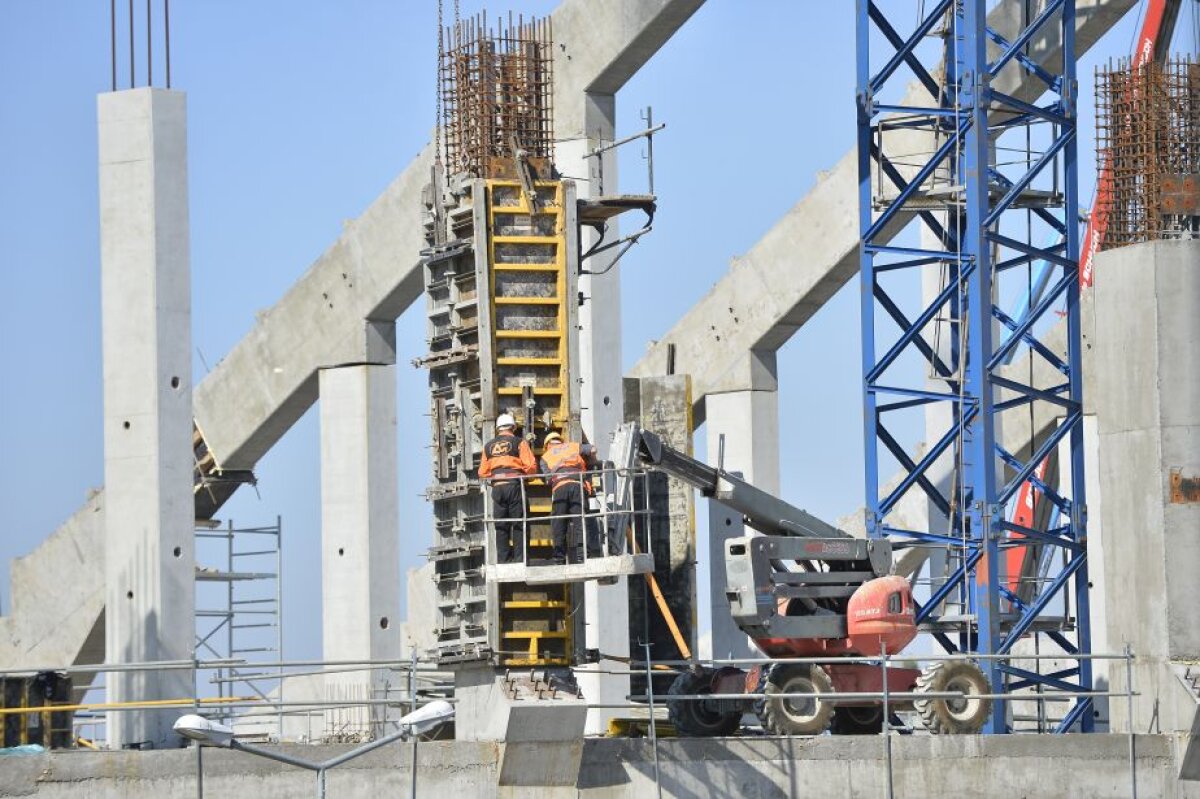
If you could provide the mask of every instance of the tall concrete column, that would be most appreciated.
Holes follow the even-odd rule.
[[[398,490],[396,380],[395,365],[356,365],[322,369],[319,373],[321,452],[323,658],[327,660],[398,660],[401,650]],[[390,672],[380,669],[372,671],[346,672],[326,675],[326,697],[335,700],[376,698]],[[348,716],[345,712],[331,711],[326,714],[326,734],[354,733],[366,715]],[[379,735],[385,718],[382,706],[370,712],[371,731]]]
[[[194,639],[194,542],[189,234],[187,183],[186,100],[183,92],[144,88],[98,96],[104,396],[106,617],[105,621],[106,661],[120,663],[192,658]],[[186,671],[111,672],[106,679],[109,703],[192,697],[192,675]],[[178,711],[109,712],[107,730],[109,746],[169,746],[178,738],[170,729]]]
[[[579,310],[580,338],[581,424],[590,441],[596,445],[602,459],[608,455],[609,435],[623,420],[623,377],[621,351],[620,264],[612,264],[612,251],[585,260],[578,288],[585,300]],[[586,158],[588,152],[615,139],[615,95],[586,93],[581,99],[585,106],[581,131],[558,131],[566,140],[555,147],[555,161],[561,174],[587,180],[577,180],[578,199],[617,193],[617,161],[614,150],[596,158]],[[616,584],[603,586],[593,582],[584,583],[585,624],[585,646],[624,658],[629,655],[627,580],[621,577]],[[591,673],[582,668],[577,672],[581,688],[590,703],[609,704],[624,702],[628,694],[629,678],[622,675]],[[587,733],[603,733],[614,710],[589,710]],[[596,233],[586,228],[579,235],[583,252],[596,243]],[[621,670],[618,661],[601,660],[596,670]],[[620,238],[615,218],[608,226],[607,240]]]
[[[717,465],[723,435],[723,467],[726,471],[741,473],[742,477],[755,486],[776,495],[780,493],[779,440],[779,417],[775,352],[750,352],[737,371],[745,376],[744,389],[710,393],[705,398],[705,424],[709,464]],[[711,612],[711,655],[715,658],[742,658],[758,656],[758,652],[733,621],[725,592],[726,582],[724,561],[725,541],[746,534],[740,514],[713,500],[709,500],[709,533],[708,556]]]
[[[1128,643],[1133,652],[1134,716],[1130,721],[1123,698],[1111,703],[1111,730],[1174,733],[1200,730],[1197,704],[1176,674],[1200,658],[1200,627],[1196,616],[1200,603],[1200,491],[1200,362],[1195,355],[1200,346],[1200,240],[1143,243],[1106,252],[1095,258],[1094,317],[1089,384],[1099,429],[1099,496],[1089,496],[1089,519],[1101,516],[1102,549],[1104,582],[1103,608],[1109,649],[1119,649]],[[1112,690],[1126,690],[1124,663],[1110,666]],[[1200,777],[1200,760],[1193,760],[1193,778]],[[1200,746],[1193,733],[1193,748]]]

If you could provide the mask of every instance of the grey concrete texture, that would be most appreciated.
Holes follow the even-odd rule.
[[[727,274],[661,338],[629,372],[634,377],[664,372],[669,344],[675,344],[676,371],[692,374],[697,404],[708,394],[754,388],[745,353],[758,350],[778,350],[822,305],[859,271],[859,250],[857,153],[852,150],[829,171],[819,174],[816,186],[744,255],[734,259]],[[1085,52],[1135,4],[1132,0],[1078,0],[1076,54]],[[1010,66],[994,81],[994,88],[1032,103],[1045,85]],[[989,25],[1002,33],[1014,31],[1025,3],[1007,0],[989,13]],[[1062,54],[1058,40],[1044,37],[1037,41],[1030,56],[1043,65],[1056,63]],[[899,153],[931,152],[934,148],[921,134],[897,143]],[[929,97],[923,88],[914,84],[904,102],[910,104]],[[912,217],[906,217],[890,231],[895,235]],[[1039,0],[1030,11],[1035,14],[1048,3]]]
[[[395,365],[356,365],[320,370],[321,496],[322,627],[324,659],[392,660],[400,656],[400,528],[398,490],[396,379]],[[390,677],[388,671],[379,670],[326,675],[326,688],[364,697],[378,696]],[[382,734],[385,707],[371,708],[375,735]]]
[[[1189,731],[1196,719],[1197,705],[1171,670],[1171,661],[1200,661],[1200,582],[1200,503],[1172,501],[1170,481],[1173,469],[1192,477],[1200,475],[1200,371],[1195,354],[1200,342],[1200,241],[1146,243],[1101,253],[1096,260],[1090,357],[1087,361],[1099,431],[1100,497],[1093,499],[1088,515],[1101,515],[1106,585],[1133,587],[1129,591],[1110,590],[1105,609],[1109,646],[1130,645],[1137,656],[1133,678],[1138,695],[1132,721],[1135,730]],[[1113,729],[1128,729],[1130,721],[1121,703],[1113,704]],[[1114,669],[1113,686],[1123,691],[1125,675]]]
[[[103,635],[104,587],[104,511],[101,494],[96,493],[30,555],[12,560],[11,568],[12,604],[9,614],[0,618],[0,665],[19,668],[102,662],[104,658]],[[81,655],[89,638],[99,622],[101,640],[85,656]]]
[[[98,121],[105,484],[104,542],[106,661],[127,662],[188,659],[194,650],[194,535],[191,311],[186,96],[178,91],[144,88],[101,94],[97,100]],[[159,700],[190,694],[191,674],[179,671],[110,673],[106,680],[107,701]],[[169,712],[109,713],[106,731],[109,742],[117,745],[150,742],[159,747],[175,740]]]
[[[655,577],[685,641],[695,655],[697,593],[695,564],[696,556],[695,492],[678,478],[653,473],[646,476],[652,514],[649,520],[652,552],[655,562]],[[661,436],[668,445],[686,454],[692,454],[691,381],[685,374],[637,379],[625,378],[623,383],[625,420],[637,422]],[[636,579],[629,582],[630,647],[635,656],[637,643],[649,641],[657,659],[674,659],[682,656],[661,612],[650,595],[646,579]]]
[[[899,799],[969,799],[973,797],[1017,796],[1029,799],[1080,797],[1103,799],[1130,796],[1129,738],[1118,735],[905,737],[892,737],[894,792]],[[672,799],[705,799],[721,797],[780,798],[819,795],[830,799],[885,796],[887,770],[880,736],[811,738],[662,739],[657,745],[662,796]],[[528,797],[599,799],[637,799],[656,795],[652,744],[644,739],[588,739],[583,741],[577,776],[568,784],[548,784],[558,778],[558,765],[528,754],[528,768],[515,783],[501,776],[506,745],[482,742],[443,741],[420,743],[417,755],[417,796]],[[196,795],[196,757],[193,749],[149,752],[58,752],[9,759],[0,770],[0,796],[34,796],[45,799],[109,799]],[[314,773],[239,752],[205,749],[203,760],[205,796],[213,799],[253,797],[265,799],[311,795],[315,788]],[[337,798],[409,795],[413,748],[403,743],[379,749],[327,772],[327,796]],[[1175,750],[1169,737],[1144,735],[1136,739],[1136,775],[1139,795],[1164,799],[1198,799],[1200,784],[1176,780]],[[283,747],[290,754],[314,761],[346,752],[349,746]]]

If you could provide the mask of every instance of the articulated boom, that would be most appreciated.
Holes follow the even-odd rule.
[[[831,663],[778,663],[745,671],[730,666],[715,671],[697,666],[679,675],[671,688],[670,716],[680,734],[701,736],[728,735],[737,729],[745,713],[756,712],[765,730],[779,735],[812,735],[829,729],[844,734],[879,732],[885,720],[881,701],[860,696],[883,691],[885,675],[888,691],[942,693],[941,697],[892,704],[893,709],[916,708],[932,732],[978,732],[988,717],[990,703],[970,696],[987,692],[987,682],[979,668],[967,661],[933,665],[928,671],[854,663],[856,657],[899,653],[916,635],[915,604],[906,579],[891,574],[892,548],[888,539],[858,539],[719,468],[714,468],[667,446],[658,436],[630,422],[614,432],[611,450],[617,472],[643,464],[679,479],[742,514],[747,524],[762,534],[728,539],[725,552],[726,593],[735,622],[769,658],[830,657]],[[616,491],[613,500],[616,508],[630,507],[631,492]],[[963,695],[952,703],[943,696],[949,690]],[[857,697],[841,699],[836,694],[859,693]]]

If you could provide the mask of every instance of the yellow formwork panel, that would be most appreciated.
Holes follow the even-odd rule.
[[[552,424],[565,431],[570,420],[568,404],[569,354],[567,343],[568,289],[564,195],[561,183],[540,181],[534,185],[543,197],[547,189],[553,189],[553,201],[532,214],[527,198],[517,181],[488,181],[489,230],[498,230],[496,215],[525,215],[554,219],[554,235],[493,235],[488,243],[492,327],[495,340],[556,342],[556,345],[541,345],[554,351],[538,355],[498,357],[495,362],[497,370],[530,367],[558,369],[552,384],[533,388],[534,397],[561,397]],[[500,590],[521,594],[527,598],[501,600],[499,612],[499,633],[502,640],[529,643],[519,655],[516,651],[502,658],[502,664],[510,666],[555,666],[570,665],[573,648],[573,625],[569,616],[571,594],[569,585],[528,587],[517,584],[508,584]],[[496,277],[497,272],[554,274],[551,296],[522,296],[509,293],[497,298]],[[554,308],[554,330],[498,330],[497,310],[500,306],[508,309],[533,308],[544,318],[547,308]],[[520,262],[520,254],[512,254],[514,262],[498,263],[496,245],[540,245],[553,250],[553,263]],[[550,497],[532,496],[529,513],[533,519],[551,513]],[[512,629],[517,613],[522,621],[538,620],[545,629],[539,632]],[[497,397],[520,397],[524,390],[519,387],[496,388]],[[498,188],[509,198],[519,198],[519,204],[498,205],[493,201]],[[538,538],[529,540],[530,547],[551,547],[551,539]],[[538,480],[539,486],[530,486],[537,494],[547,487]]]

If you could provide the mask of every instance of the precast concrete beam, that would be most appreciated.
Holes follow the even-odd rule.
[[[101,94],[98,100],[105,481],[106,649],[109,663],[130,663],[191,658],[194,644],[194,584],[195,576],[193,494],[190,283],[185,95],[179,91],[147,88]],[[181,671],[114,671],[106,677],[107,701],[114,703],[171,699],[192,695],[192,675]],[[171,727],[174,711],[109,712],[106,731],[110,748],[145,744],[158,749],[178,740]]]
[[[666,369],[668,347],[674,345],[676,372],[692,374],[697,403],[713,392],[742,389],[735,368],[745,351],[780,349],[859,269],[858,183],[857,154],[853,150],[819,178],[816,186],[745,255],[734,259],[726,276],[656,343],[629,373],[633,376],[660,374]],[[1080,0],[1077,4],[1076,55],[1085,52],[1135,4],[1135,0]],[[996,89],[1029,102],[1037,99],[1045,86],[1012,63],[992,82]],[[989,14],[989,25],[1003,34],[1018,30],[1025,3],[1021,0],[1005,0]],[[1050,31],[1031,42],[1030,58],[1045,66],[1054,66],[1061,58],[1061,41]],[[932,152],[934,147],[924,134],[915,133],[894,142],[895,152]],[[928,92],[914,83],[903,103],[927,102]],[[902,215],[888,235],[897,234],[913,217]],[[1039,0],[1029,12],[1035,15],[1048,1]]]
[[[560,139],[590,134],[585,106],[581,101],[586,93],[609,97],[620,90],[703,4],[704,0],[565,0],[551,15],[555,48],[555,136]]]

